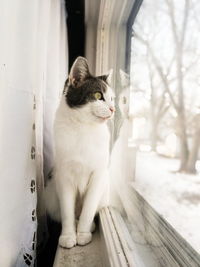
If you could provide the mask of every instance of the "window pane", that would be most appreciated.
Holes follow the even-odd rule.
[[[200,236],[199,232],[200,218],[200,153],[199,149],[200,139],[200,80],[199,76],[200,64],[200,20],[198,15],[200,11],[200,2],[187,0],[178,1],[172,0],[156,1],[151,0],[143,2],[133,27],[133,33],[131,48],[130,81],[130,99],[129,118],[132,118],[132,126],[129,138],[129,145],[137,148],[136,159],[136,168],[134,186],[153,207],[191,244],[194,249],[200,252]]]

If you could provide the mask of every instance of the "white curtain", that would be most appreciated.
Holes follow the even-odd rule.
[[[68,60],[65,9],[64,2],[59,0],[34,0],[30,1],[24,0],[0,0],[0,7],[0,122],[0,266],[4,267],[11,266],[33,266],[35,261],[37,240],[36,236],[38,220],[44,217],[45,211],[41,199],[44,183],[43,164],[47,173],[53,164],[52,145],[52,127],[54,115],[67,73]]]

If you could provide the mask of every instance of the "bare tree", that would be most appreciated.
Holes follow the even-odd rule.
[[[153,151],[157,151],[157,145],[159,137],[159,135],[158,131],[160,123],[162,119],[168,110],[169,109],[169,105],[166,101],[166,94],[164,89],[160,95],[159,96],[157,90],[157,86],[160,86],[154,81],[155,72],[151,62],[151,60],[147,60],[148,67],[149,71],[150,89],[151,90],[150,95],[150,103],[151,113],[150,111],[151,117],[151,147]]]
[[[193,118],[194,127],[194,131],[192,137],[192,143],[190,151],[187,162],[187,164],[186,168],[187,172],[192,173],[196,173],[196,162],[198,157],[198,153],[200,144],[200,113],[197,113]]]
[[[183,21],[180,30],[178,30],[177,25],[175,19],[175,15],[174,13],[175,9],[173,3],[173,1],[167,0],[166,1],[169,12],[169,17],[171,25],[171,31],[173,36],[176,54],[176,61],[177,83],[178,99],[178,103],[174,106],[176,110],[178,116],[177,117],[177,122],[179,126],[179,133],[181,153],[180,154],[181,163],[180,166],[180,171],[187,171],[187,163],[189,155],[189,151],[188,146],[186,129],[185,110],[185,106],[183,90],[183,71],[182,73],[183,67],[184,48],[185,42],[185,37],[187,29],[189,13],[189,0],[185,0],[184,11]],[[171,99],[172,98],[172,94],[170,94]],[[172,102],[175,102],[174,98]]]
[[[186,34],[189,32],[188,27],[190,15],[192,9],[190,5],[192,0],[183,0],[184,3],[181,18],[181,22],[177,23],[177,19],[175,13],[174,1],[169,0],[165,0],[166,5],[166,9],[162,10],[168,18],[173,46],[174,50],[174,54],[170,61],[163,63],[161,58],[157,55],[158,51],[154,47],[152,43],[152,33],[147,34],[143,32],[143,28],[140,24],[139,31],[135,33],[135,37],[146,47],[148,59],[147,62],[150,75],[150,81],[152,93],[151,97],[152,115],[152,139],[152,145],[155,150],[156,143],[157,127],[161,118],[169,109],[169,107],[165,105],[165,95],[168,95],[172,106],[176,113],[176,128],[180,143],[180,166],[179,171],[184,172],[195,172],[195,166],[198,155],[199,146],[200,142],[199,115],[195,114],[193,116],[193,121],[195,121],[193,135],[192,137],[193,143],[190,147],[188,141],[189,137],[188,133],[189,131],[187,123],[187,112],[185,104],[185,97],[184,93],[185,85],[184,80],[187,74],[191,72],[199,60],[199,55],[197,55],[193,61],[187,64],[184,61],[188,43],[186,39]],[[153,79],[153,75],[157,75],[162,83],[162,96],[160,100],[155,97],[155,92],[158,88],[154,84]],[[169,78],[172,67],[173,67],[173,71],[174,77],[170,79]],[[196,49],[191,45],[188,51]],[[155,36],[153,36],[154,40]]]

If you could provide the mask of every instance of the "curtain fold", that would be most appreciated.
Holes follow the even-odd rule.
[[[37,231],[38,221],[41,221],[38,238],[42,241],[45,230],[45,211],[42,201],[42,195],[44,184],[43,165],[50,167],[53,163],[53,152],[52,128],[54,115],[67,73],[68,56],[65,9],[64,1],[56,0],[33,1],[21,0],[1,0],[0,5],[0,33],[1,37],[0,50],[0,215],[0,266],[6,267],[15,266],[34,266],[37,242]]]

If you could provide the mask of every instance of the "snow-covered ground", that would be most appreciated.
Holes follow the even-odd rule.
[[[175,172],[178,168],[179,164],[179,160],[161,157],[151,152],[147,153],[141,152],[137,152],[136,169],[136,176],[134,184],[135,187],[156,210],[160,214],[182,235],[199,254],[200,252],[200,175],[192,175],[176,173]]]

